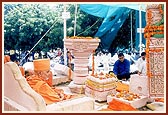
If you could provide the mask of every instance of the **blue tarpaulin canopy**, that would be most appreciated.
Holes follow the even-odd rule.
[[[104,18],[104,19],[96,34],[95,33],[95,37],[99,37],[101,40],[101,47],[108,50],[110,47],[112,42],[115,38],[116,35],[118,31],[125,21],[128,16],[129,16],[129,12],[132,10],[130,9],[139,10],[139,9],[141,5],[141,9],[144,13],[146,5],[142,4],[111,4],[107,3],[109,4],[80,4],[80,9],[85,12],[92,15],[99,17]]]

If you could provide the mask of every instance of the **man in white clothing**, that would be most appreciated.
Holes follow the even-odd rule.
[[[143,52],[141,53],[141,57],[138,59],[136,65],[137,63],[138,70],[138,74],[146,75],[146,58],[145,60],[146,56],[146,54],[147,53]]]

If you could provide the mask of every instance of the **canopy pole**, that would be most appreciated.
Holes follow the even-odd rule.
[[[133,50],[133,45],[132,32],[132,9],[131,12],[131,16],[130,14],[131,18],[131,53]]]
[[[67,50],[65,46],[65,43],[64,45],[64,65],[67,65]],[[66,18],[64,18],[64,38],[65,40],[67,35],[66,32]],[[64,12],[66,12],[66,4],[64,4]]]
[[[141,45],[142,47],[142,29],[141,25],[142,21],[141,16],[141,5],[139,5],[139,27],[140,31],[139,36],[139,44],[140,48],[139,46],[140,50],[139,52],[141,55],[142,50]]]
[[[76,26],[77,14],[77,4],[75,4],[75,15],[74,28],[74,37],[76,34]]]

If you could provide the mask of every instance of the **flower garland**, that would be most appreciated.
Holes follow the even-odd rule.
[[[145,38],[152,37],[159,38],[163,38],[164,36],[163,37],[164,31],[164,25],[156,26],[154,25],[150,26],[152,25],[147,25],[145,28],[144,32],[144,36]],[[161,37],[161,35],[162,35],[162,36]]]
[[[149,9],[148,8],[146,12],[147,14],[147,26],[145,28],[144,33],[144,37],[147,38],[149,37],[162,38],[164,37],[164,24],[163,26],[164,22],[164,10],[163,12],[164,8],[162,4],[159,4],[158,9],[159,9],[159,13],[162,15],[162,19],[158,22],[153,25],[152,24],[152,11]]]
[[[147,68],[147,76],[150,77],[151,77],[150,69],[149,60],[149,47],[150,41],[150,37],[148,37],[146,43],[146,56],[147,66],[146,64]]]
[[[157,48],[153,49],[148,49],[145,51],[150,50],[147,52],[151,51],[149,52],[163,52],[164,50],[164,48]]]
[[[94,37],[83,37],[77,36],[73,36],[71,37],[67,37],[67,39],[100,39],[98,37],[92,38]]]
[[[94,76],[94,72],[95,68],[94,65],[95,67],[94,58],[95,50],[93,50],[92,55],[92,72],[91,76]]]

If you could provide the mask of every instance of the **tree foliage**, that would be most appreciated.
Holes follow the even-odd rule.
[[[64,8],[64,4],[56,4],[52,7],[46,4],[17,4],[13,5],[9,4],[4,4],[4,36],[4,48],[8,50],[13,49],[17,50],[21,49],[23,51],[32,49],[34,46],[34,50],[43,51],[47,51],[50,49],[54,49],[58,47],[63,48],[63,20],[61,16]],[[79,10],[79,6],[77,11],[78,11],[76,20],[76,35],[85,36],[94,36],[97,30],[101,23],[101,21],[98,23],[92,28],[87,31],[84,31],[91,25],[95,23],[98,19],[98,18],[87,14]],[[67,11],[71,13],[71,18],[67,20],[67,36],[73,36],[74,34],[75,12],[75,5],[71,4],[67,5]],[[45,32],[49,31],[47,34]]]

